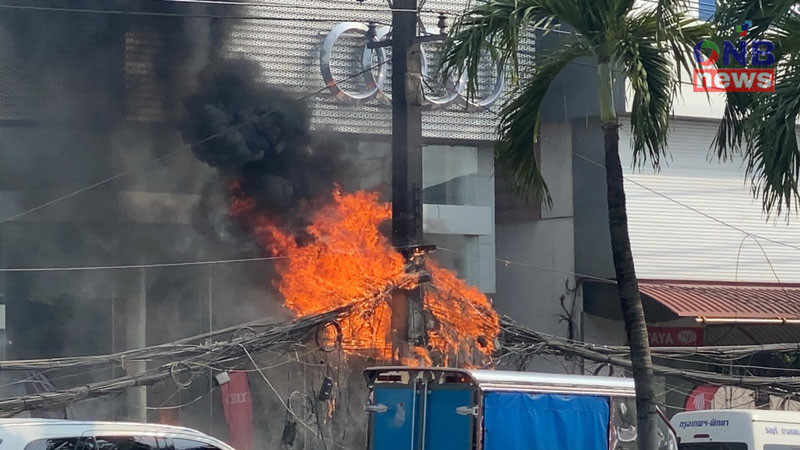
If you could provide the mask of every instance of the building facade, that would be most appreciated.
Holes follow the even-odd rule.
[[[63,32],[4,41],[1,54],[11,68],[25,53],[24,71],[0,70],[0,259],[2,267],[22,270],[0,272],[0,303],[5,306],[3,354],[12,359],[107,353],[161,343],[269,315],[289,317],[269,284],[270,265],[262,262],[239,265],[106,269],[102,266],[230,259],[258,253],[222,223],[228,215],[216,174],[193,156],[169,118],[181,108],[177,96],[193,89],[191,76],[214,58],[247,59],[259,63],[263,81],[308,99],[314,133],[336,142],[358,169],[358,176],[341,182],[349,189],[371,189],[389,200],[391,112],[385,101],[390,92],[391,71],[374,51],[367,63],[377,79],[384,77],[384,96],[356,102],[337,99],[322,73],[328,67],[344,97],[372,90],[364,73],[364,30],[371,21],[380,31],[392,18],[382,4],[327,0],[308,5],[292,0],[192,12],[233,18],[111,22],[107,46],[90,53],[97,58],[78,59],[96,39],[91,32],[103,22],[57,22],[21,11],[13,20]],[[429,108],[423,115],[424,161],[422,197],[426,239],[440,248],[433,257],[493,298],[497,311],[539,331],[568,338],[608,344],[625,345],[615,292],[590,281],[613,278],[594,69],[588,61],[571,65],[549,91],[537,154],[554,200],[551,208],[523,203],[513,195],[513,184],[495,171],[492,147],[497,123],[493,112],[509,92],[490,63],[483,73],[481,99],[499,95],[496,103],[472,109],[457,101],[445,108]],[[798,330],[793,325],[703,324],[664,290],[712,284],[721,288],[710,299],[729,303],[743,288],[792,290],[800,279],[794,246],[800,247],[797,223],[766,219],[745,181],[740,161],[718,162],[708,157],[722,101],[686,90],[676,108],[669,143],[670,158],[660,170],[632,165],[625,86],[620,86],[617,103],[623,118],[620,150],[626,170],[632,245],[650,322],[655,326],[702,327],[706,342],[725,344],[798,340]],[[82,417],[147,419],[170,394],[149,392],[144,404],[140,395],[74,411]],[[195,403],[181,423],[214,432],[221,420],[219,402]],[[440,10],[456,16],[468,2],[456,0],[428,0],[421,18],[435,33]],[[524,65],[563,42],[564,35],[530,35]],[[540,357],[528,368],[549,371],[593,371],[594,367]],[[436,44],[425,45],[430,76],[436,69]],[[343,23],[348,27],[327,51],[324,43]],[[175,397],[184,402],[203,394],[201,386]],[[98,270],[41,271],[32,269],[89,266]],[[441,85],[425,86],[429,97],[442,96]],[[701,0],[696,13],[704,19],[710,8]],[[1,30],[11,37],[18,31],[7,21]],[[24,39],[32,46],[19,49],[7,43]],[[747,319],[746,311],[733,311],[734,318]],[[163,61],[180,61],[180,71]],[[289,381],[279,389],[292,391]]]

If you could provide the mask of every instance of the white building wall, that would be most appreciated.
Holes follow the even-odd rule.
[[[629,126],[625,124],[622,129],[620,151],[627,174],[626,190],[628,199],[629,225],[637,273],[641,278],[777,282],[800,282],[800,250],[754,238],[747,238],[746,234],[719,223],[716,219],[746,232],[800,248],[800,223],[795,215],[788,224],[785,217],[768,217],[763,213],[760,201],[752,198],[751,187],[746,181],[741,159],[723,163],[708,152],[718,125],[714,122],[674,120],[669,139],[668,156],[659,173],[648,166],[640,169],[632,167]]]

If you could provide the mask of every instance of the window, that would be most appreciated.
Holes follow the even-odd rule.
[[[698,14],[699,19],[707,21],[712,19],[716,11],[716,0],[698,0],[698,6],[699,16]]]
[[[680,444],[679,449],[682,450],[748,450],[747,444],[741,443],[688,443],[686,444]]]
[[[610,448],[617,450],[637,450],[636,406],[635,398],[624,398],[616,397],[611,400],[610,423]],[[657,426],[658,444],[658,450],[670,450],[675,449],[677,444],[675,436],[665,418],[662,417],[658,422]]]
[[[41,439],[33,441],[26,445],[24,450],[79,450],[83,448],[82,443],[81,444],[82,438],[76,437],[72,437],[68,438],[57,438]]]
[[[102,437],[95,437],[96,443],[96,450],[151,450],[159,448],[155,438],[151,437],[134,437],[130,436]]]
[[[612,398],[610,416],[610,448],[617,450],[632,450],[636,449],[636,440],[637,436],[636,421],[636,407],[634,398],[618,398]]]
[[[191,440],[185,439],[174,439],[174,450],[220,450],[215,446],[198,441]]]
[[[764,450],[800,450],[800,445],[791,445],[771,444],[767,444],[764,446]]]

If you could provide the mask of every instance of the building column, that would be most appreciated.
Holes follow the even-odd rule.
[[[140,269],[126,276],[127,292],[124,296],[125,302],[124,308],[125,326],[125,349],[130,350],[143,348],[147,346],[146,338],[146,306],[147,298],[146,269]],[[147,388],[143,386],[131,388],[126,392],[128,420],[139,422],[147,422]],[[143,373],[147,370],[147,362],[125,362],[124,367],[128,375],[135,375]]]

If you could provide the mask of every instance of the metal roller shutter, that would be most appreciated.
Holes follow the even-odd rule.
[[[669,154],[659,172],[654,172],[648,161],[641,169],[633,168],[629,124],[625,123],[621,132],[620,153],[629,179],[626,183],[631,238],[637,273],[642,278],[779,282],[800,282],[800,251],[781,245],[764,241],[757,242],[743,233],[727,227],[688,208],[692,208],[753,234],[800,247],[800,223],[796,218],[787,225],[785,217],[769,218],[763,214],[760,201],[752,198],[750,185],[746,182],[741,159],[723,164],[709,154],[709,149],[717,127],[716,123],[698,121],[678,120],[673,123],[669,143]],[[683,206],[657,194],[662,194],[687,205]]]

